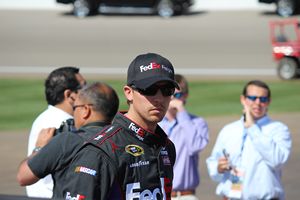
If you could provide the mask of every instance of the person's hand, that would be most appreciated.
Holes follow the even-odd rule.
[[[42,129],[39,134],[38,137],[37,141],[36,142],[36,147],[42,147],[46,145],[52,138],[55,132],[56,128],[45,128],[47,129]]]
[[[179,112],[183,110],[184,110],[184,102],[181,100],[176,98],[172,98],[171,102],[170,100],[169,108],[174,109],[178,112]]]
[[[243,108],[244,118],[244,127],[247,128],[248,128],[254,124],[255,124],[255,120],[254,120],[252,115],[251,115],[249,106],[245,103],[243,104],[244,110]]]
[[[219,173],[225,173],[226,171],[230,171],[231,169],[231,167],[228,159],[224,157],[220,157],[222,158],[219,158],[218,163],[218,168],[217,168]]]

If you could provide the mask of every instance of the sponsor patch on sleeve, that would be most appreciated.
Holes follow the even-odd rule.
[[[86,167],[81,166],[77,166],[75,169],[75,172],[78,173],[84,173],[94,176],[96,176],[97,173],[96,170],[91,169]]]

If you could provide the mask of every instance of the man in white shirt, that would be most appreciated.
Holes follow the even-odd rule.
[[[39,132],[44,128],[54,127],[59,128],[62,123],[68,119],[72,118],[73,112],[73,105],[76,98],[78,90],[84,85],[86,84],[86,82],[82,75],[79,72],[79,68],[73,67],[62,67],[57,69],[56,69],[50,73],[45,82],[45,94],[48,105],[48,108],[39,115],[34,121],[30,132],[28,146],[28,151],[27,156],[31,155],[34,150],[35,152],[36,143]],[[52,198],[53,182],[50,174],[34,184],[26,187],[26,192],[29,197],[33,197]]]
[[[290,133],[287,126],[281,122],[272,120],[267,114],[268,108],[271,102],[271,92],[267,84],[258,80],[253,80],[246,84],[240,97],[240,101],[243,107],[244,114],[240,119],[225,126],[220,132],[210,157],[206,160],[210,177],[215,181],[219,183],[216,190],[216,194],[222,196],[226,199],[259,200],[284,200],[284,191],[281,179],[282,169],[289,157],[292,145]]]

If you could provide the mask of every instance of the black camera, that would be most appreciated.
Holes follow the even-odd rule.
[[[75,132],[76,130],[74,120],[70,118],[63,122],[62,123],[58,129],[57,128],[54,134],[55,135],[60,134],[58,133],[69,132]]]

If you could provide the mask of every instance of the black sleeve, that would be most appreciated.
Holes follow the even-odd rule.
[[[63,195],[65,196],[67,195],[74,196],[81,195],[85,197],[85,199],[91,199],[104,200],[108,199],[108,197],[114,181],[117,175],[117,171],[115,166],[106,154],[100,149],[92,145],[87,145],[77,153],[75,157],[69,167],[65,180],[69,180],[65,185],[65,191],[69,191],[69,193]]]
[[[174,143],[170,140],[169,141],[168,147],[170,150],[171,154],[169,155],[171,160],[172,166],[174,166],[176,159],[176,155],[177,157],[176,152],[176,151]]]
[[[38,152],[35,156],[28,160],[28,164],[33,173],[38,177],[41,178],[45,177],[46,175],[54,173],[55,171],[64,166],[71,161],[72,156],[76,148],[79,148],[79,145],[82,141],[78,135],[71,133],[64,133],[56,136],[45,146]]]

